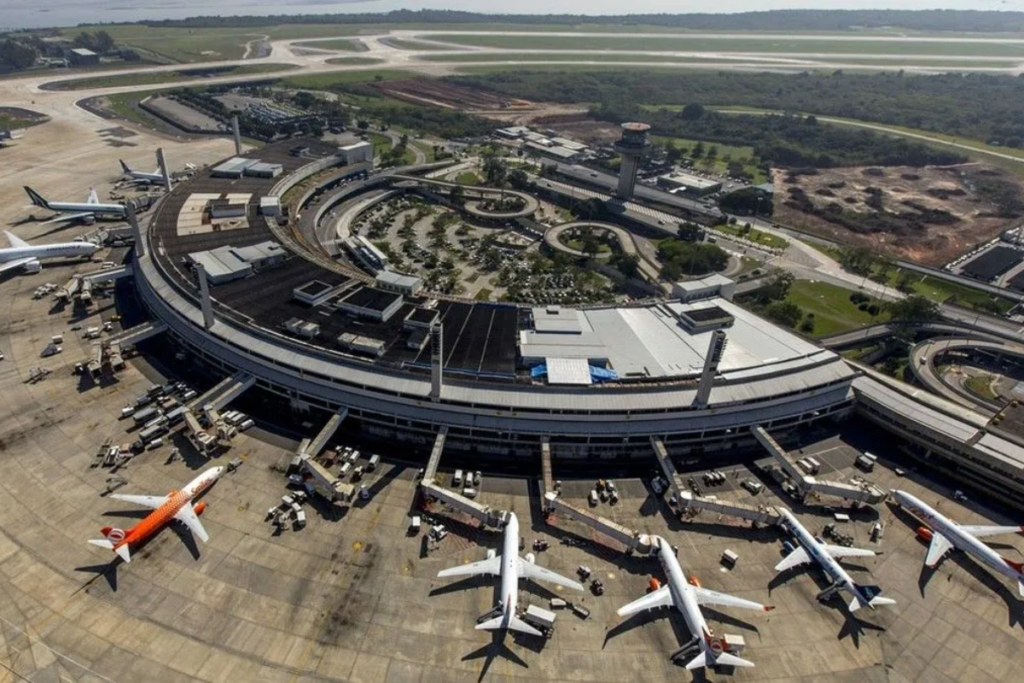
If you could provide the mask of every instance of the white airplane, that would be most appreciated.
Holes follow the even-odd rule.
[[[144,542],[158,533],[173,519],[183,523],[198,537],[204,542],[209,541],[209,536],[198,517],[206,508],[205,502],[193,503],[194,499],[212,486],[226,471],[226,467],[218,466],[204,471],[180,490],[172,491],[166,496],[111,494],[111,498],[151,508],[155,510],[128,531],[107,526],[100,530],[105,538],[89,540],[90,544],[113,551],[125,562],[131,562],[129,546]]]
[[[853,580],[836,560],[843,558],[876,556],[876,552],[869,550],[825,544],[816,538],[786,508],[778,508],[783,519],[782,523],[798,541],[800,546],[784,558],[775,568],[778,573],[812,561],[819,564],[833,584],[817,596],[819,600],[828,599],[842,590],[853,596],[848,606],[851,613],[866,605],[874,608],[878,606],[895,604],[894,600],[880,596],[882,591],[878,586],[857,584]]]
[[[130,179],[141,183],[154,184],[163,184],[165,179],[163,174],[158,167],[154,172],[142,172],[132,170],[123,160],[119,160],[124,175]]]
[[[22,268],[29,273],[38,273],[41,269],[40,258],[80,257],[90,257],[101,247],[90,242],[80,241],[33,246],[8,231],[3,231],[11,245],[7,248],[0,248],[0,273],[16,268]]]
[[[14,134],[10,129],[2,129],[0,132],[0,143],[16,140],[21,138],[23,136]]]
[[[96,192],[93,188],[85,203],[50,202],[26,185],[24,189],[29,196],[33,205],[56,212],[60,215],[43,223],[47,223],[74,220],[82,220],[87,223],[92,223],[96,218],[107,216],[124,219],[127,215],[124,204],[108,204],[100,203]]]
[[[657,547],[657,555],[667,578],[667,584],[617,610],[618,616],[629,616],[642,611],[665,607],[674,607],[682,614],[693,639],[670,656],[673,660],[696,649],[700,653],[686,664],[686,669],[690,670],[717,665],[753,667],[753,663],[724,651],[724,641],[716,637],[704,618],[700,609],[700,605],[732,607],[762,611],[771,611],[774,607],[702,588],[694,578],[688,582],[671,546],[665,539],[655,536],[652,540]]]
[[[494,550],[487,550],[487,559],[440,571],[438,577],[489,575],[501,575],[500,604],[486,616],[497,615],[476,625],[476,630],[512,630],[541,637],[541,632],[528,624],[516,615],[518,592],[518,582],[520,577],[544,581],[581,591],[585,590],[581,584],[535,564],[535,559],[532,553],[523,558],[518,557],[519,529],[518,521],[515,513],[509,513],[509,519],[504,530],[502,553],[500,557],[496,556]]]
[[[964,551],[997,572],[1017,581],[1020,595],[1024,597],[1024,564],[1006,559],[984,543],[979,538],[1003,534],[1018,533],[1024,534],[1024,526],[960,525],[944,516],[911,494],[896,489],[892,493],[901,506],[907,509],[931,528],[922,527],[917,532],[920,537],[930,542],[924,565],[934,568],[950,550],[954,548]]]

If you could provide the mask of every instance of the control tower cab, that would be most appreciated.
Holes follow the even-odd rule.
[[[621,124],[622,138],[614,144],[614,148],[621,156],[621,161],[617,194],[620,199],[627,200],[633,196],[640,157],[649,145],[648,134],[651,125],[638,122],[629,122]]]

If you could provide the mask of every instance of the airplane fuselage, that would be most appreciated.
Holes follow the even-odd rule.
[[[795,518],[789,510],[780,507],[779,512],[783,518],[785,526],[805,550],[810,558],[819,565],[836,587],[846,591],[858,597],[865,605],[871,601],[856,589],[854,581],[836,559],[829,555],[818,540]]]
[[[145,517],[142,521],[126,532],[123,539],[114,543],[114,549],[124,545],[134,545],[148,540],[166,526],[185,505],[190,505],[193,500],[213,485],[225,471],[225,467],[214,467],[202,473],[181,489],[170,493],[165,503]]]
[[[73,242],[36,246],[4,248],[0,250],[0,263],[28,258],[52,258],[86,256],[92,256],[100,247],[88,242]]]
[[[55,212],[76,213],[91,213],[97,216],[106,216],[125,217],[126,213],[124,206],[119,204],[101,204],[81,203],[51,202],[48,202],[48,208]]]
[[[684,572],[671,546],[666,540],[659,537],[657,541],[658,545],[658,557],[666,576],[669,591],[672,596],[674,604],[683,617],[688,629],[693,637],[700,639],[700,645],[702,652],[707,646],[707,639],[713,635],[707,623],[699,606],[696,595],[688,582]]]
[[[501,575],[500,596],[502,608],[504,627],[507,628],[511,618],[515,614],[517,605],[519,576],[518,564],[519,558],[518,554],[519,528],[517,517],[514,513],[510,513],[504,532],[501,559]]]
[[[949,519],[916,497],[903,491],[892,491],[898,502],[933,530],[947,539],[953,547],[969,554],[990,568],[1002,574],[1019,581],[1024,580],[1024,575],[1008,565],[998,553],[985,543],[971,534],[961,529],[957,523]]]

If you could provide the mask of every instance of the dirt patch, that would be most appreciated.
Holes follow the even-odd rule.
[[[480,90],[423,79],[388,80],[375,84],[375,87],[388,96],[393,98],[418,104],[426,104],[450,109],[471,110],[485,110],[532,107],[532,103]]]
[[[774,170],[776,220],[844,244],[862,246],[897,257],[932,265],[942,265],[976,245],[985,242],[1019,221],[1022,190],[1016,178],[998,169],[979,164],[945,167],[835,168],[808,173]]]

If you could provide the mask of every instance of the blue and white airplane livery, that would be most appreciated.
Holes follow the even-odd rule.
[[[876,556],[876,552],[869,550],[825,544],[817,539],[785,508],[779,508],[783,526],[796,538],[800,546],[784,558],[775,568],[778,573],[813,561],[820,565],[833,584],[817,596],[819,600],[829,599],[839,591],[844,591],[853,597],[848,605],[850,612],[855,612],[865,605],[874,608],[881,605],[892,605],[896,602],[889,598],[881,597],[881,590],[878,586],[857,584],[836,560],[842,558]]]

